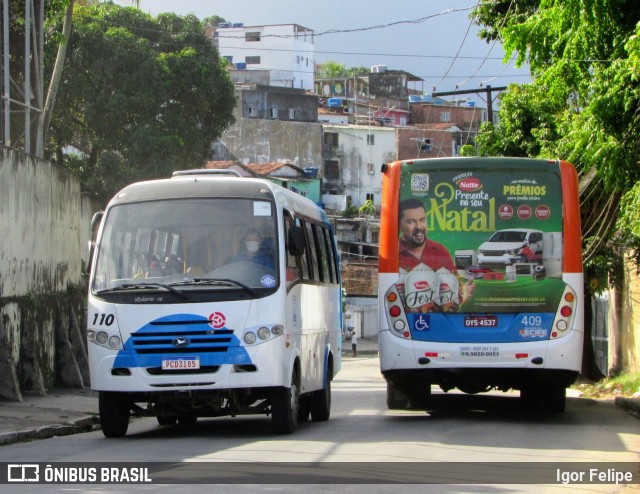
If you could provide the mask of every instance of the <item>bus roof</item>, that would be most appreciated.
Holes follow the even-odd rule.
[[[230,174],[208,173],[208,170],[189,170],[188,173],[177,173],[170,178],[145,181],[130,184],[119,191],[109,202],[108,207],[112,207],[120,204],[160,200],[168,200],[190,198],[240,198],[260,200],[270,200],[283,207],[301,215],[328,223],[328,218],[325,212],[311,200],[266,179],[234,176]]]

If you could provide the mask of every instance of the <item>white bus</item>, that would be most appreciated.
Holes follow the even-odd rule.
[[[275,432],[291,434],[302,420],[327,421],[331,405],[331,381],[341,367],[342,310],[339,265],[332,227],[325,212],[310,200],[266,180],[243,178],[206,170],[175,172],[173,178],[135,183],[121,190],[96,219],[100,221],[92,255],[87,324],[91,387],[99,392],[99,415],[105,437],[125,436],[131,415],[155,416],[160,425],[193,424],[200,417],[270,413]]]

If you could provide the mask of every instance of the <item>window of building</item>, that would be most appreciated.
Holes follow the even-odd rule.
[[[325,132],[324,135],[324,144],[329,147],[338,147],[338,133],[330,132]]]
[[[251,117],[257,117],[257,107],[253,106],[250,106],[248,109],[248,116]]]
[[[296,120],[296,109],[289,109],[289,120]]]
[[[367,145],[374,145],[375,143],[375,138],[374,140],[375,135],[373,134],[367,134]]]
[[[419,139],[419,147],[420,151],[426,152],[430,152],[432,149],[432,143],[430,138],[421,138],[423,139]]]
[[[324,163],[324,177],[328,180],[339,180],[340,176],[339,166],[339,162],[336,160],[326,160]],[[336,193],[337,195],[337,190]]]
[[[246,32],[245,35],[245,41],[248,42],[257,42],[261,40],[261,33],[259,32]]]
[[[278,119],[279,112],[277,107],[271,107],[270,110],[269,115],[271,119]]]
[[[440,121],[443,122],[447,122],[451,121],[451,112],[441,112],[440,115]]]
[[[261,63],[261,59],[260,56],[246,56],[245,59],[245,63],[250,64],[259,64]]]

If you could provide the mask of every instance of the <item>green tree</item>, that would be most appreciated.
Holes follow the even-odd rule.
[[[347,78],[361,76],[369,75],[369,69],[361,66],[355,67],[347,67],[344,63],[335,61],[327,61],[320,65],[316,72],[316,78]]]
[[[64,74],[52,120],[47,150],[57,161],[80,175],[84,188],[105,199],[131,181],[167,175],[176,168],[196,168],[211,156],[211,144],[233,121],[232,113],[235,103],[233,85],[214,46],[204,37],[199,19],[192,15],[181,17],[174,14],[162,14],[154,18],[133,7],[122,7],[107,3],[88,6],[76,5],[74,12],[74,30],[70,38]],[[71,155],[62,151],[71,147],[81,150],[81,154]]]
[[[500,101],[500,119],[496,125],[487,122],[483,123],[479,134],[476,139],[480,154],[489,156],[494,155],[526,157],[536,157],[544,154],[554,147],[559,137],[559,128],[564,108],[564,102],[555,102],[547,96],[545,85],[534,84],[511,85],[508,92],[504,93]]]
[[[221,23],[226,21],[224,18],[217,15],[214,15],[203,18],[201,21],[201,24],[203,27],[208,25],[216,27]]]
[[[574,162],[582,175],[583,238],[585,266],[592,280],[620,280],[620,236],[615,235],[622,197],[640,177],[637,142],[640,138],[639,47],[636,24],[640,19],[640,4],[633,0],[514,0],[510,14],[500,17],[500,10],[508,7],[509,2],[484,0],[474,18],[478,22],[487,22],[486,33],[504,42],[508,59],[515,54],[520,64],[528,61],[535,82],[527,86],[512,86],[501,102],[500,122],[496,127],[485,126],[477,140],[481,153],[549,157],[557,156]],[[527,14],[516,15],[513,4]],[[626,243],[634,240],[632,236],[624,236]],[[593,283],[596,289],[602,288],[602,283]]]
[[[640,4],[634,0],[575,0],[503,1],[483,0],[475,20],[486,24],[485,39],[500,39],[504,44],[507,59],[516,54],[517,65],[529,64],[535,82],[524,90],[522,86],[512,86],[501,107],[499,126],[485,128],[477,140],[481,152],[517,153],[521,155],[564,158],[575,163],[581,176],[581,200],[584,258],[588,290],[599,291],[609,282],[619,283],[622,278],[622,252],[630,247],[640,247],[638,230],[633,228],[634,215],[621,214],[621,210],[629,211],[639,203],[640,191],[635,185],[640,177],[637,143],[640,139],[640,47],[638,42],[640,14]],[[597,377],[597,368],[586,360],[584,367],[587,377]],[[592,356],[587,333],[585,357]],[[586,332],[590,330],[589,307],[587,302]],[[525,9],[515,15],[513,5]],[[504,11],[508,3],[511,7],[510,14]]]

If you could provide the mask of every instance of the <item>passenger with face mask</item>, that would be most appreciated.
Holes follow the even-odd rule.
[[[270,269],[274,269],[274,258],[273,253],[267,251],[264,247],[260,233],[256,229],[251,229],[244,236],[241,247],[241,252],[233,258],[232,262],[250,262],[264,266]]]

